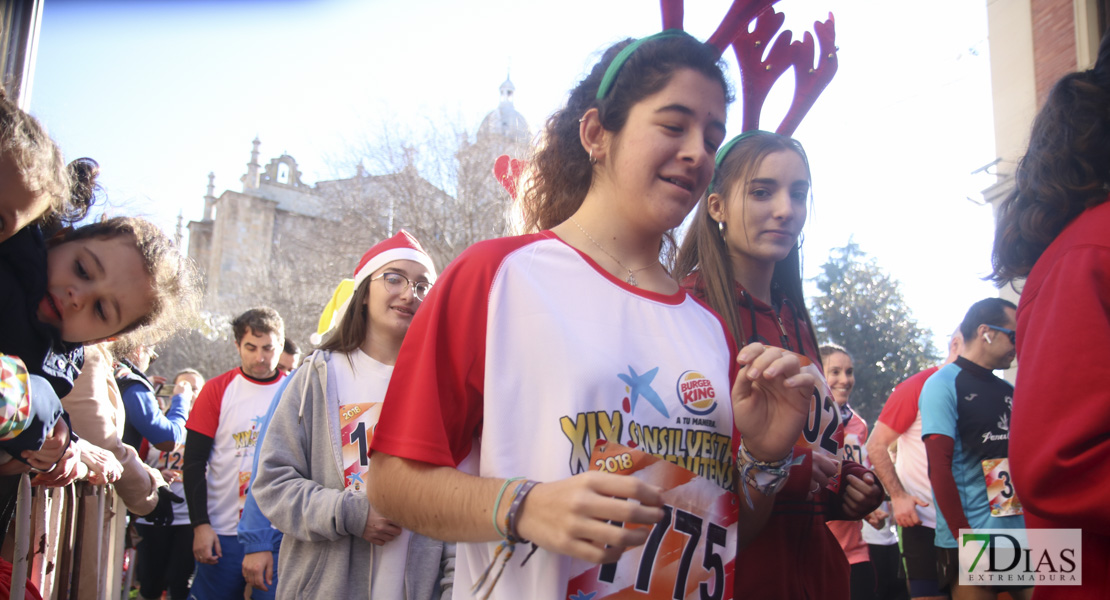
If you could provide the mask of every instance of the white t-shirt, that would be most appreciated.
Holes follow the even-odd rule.
[[[270,381],[260,382],[244,376],[238,367],[207,382],[198,396],[186,425],[188,429],[212,438],[214,442],[208,463],[207,478],[208,512],[211,527],[219,535],[235,536],[249,484],[256,442],[260,427],[284,375],[279,375]]]
[[[394,367],[379,362],[358,349],[346,354],[332,353],[328,360],[328,369],[334,378],[340,411],[339,419],[342,462],[348,487],[354,487],[358,492],[364,489],[369,461],[365,458],[377,424],[381,409]],[[371,567],[371,588],[373,597],[388,598],[404,598],[404,578],[396,575],[405,571],[411,531],[403,529],[400,535],[382,546],[374,546]]]
[[[393,455],[450,467],[487,478],[522,476],[541,482],[561,480],[590,469],[592,449],[598,440],[616,441],[672,462],[733,493],[736,485],[732,446],[733,418],[730,394],[735,355],[720,318],[682,290],[667,296],[627,285],[548,231],[533,235],[487,241],[471,247],[444,272],[416,317],[403,345],[373,447]],[[518,548],[493,591],[493,598],[563,599],[576,593],[568,588],[571,574],[581,569],[570,558],[539,549],[521,566],[532,547]],[[454,598],[472,598],[470,588],[493,559],[498,543],[458,543]],[[735,552],[721,556],[721,572],[732,570]],[[584,587],[583,596],[601,600],[605,595]],[[700,530],[699,554],[711,536]],[[661,573],[662,551],[650,571]],[[721,585],[723,598],[732,598],[732,587]],[[735,548],[735,519],[727,534]],[[626,574],[604,574],[609,581],[622,580]],[[652,586],[652,594],[674,593]]]

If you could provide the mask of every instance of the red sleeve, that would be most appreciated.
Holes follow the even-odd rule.
[[[928,473],[938,509],[941,511],[954,539],[959,540],[959,530],[971,528],[964,512],[952,470],[952,460],[954,449],[954,440],[950,437],[938,434],[931,434],[923,437],[928,460]]]
[[[209,381],[203,386],[194,403],[188,420],[186,424],[186,429],[198,432],[210,438],[215,438],[218,426],[223,396],[226,389],[238,371],[237,367]]]
[[[465,251],[445,270],[418,311],[402,344],[371,447],[395,456],[441,466],[456,466],[470,453],[473,437],[479,433],[483,417],[485,354],[489,293],[503,258],[510,252],[534,240],[538,236],[523,236],[479,243]]]
[[[1110,475],[1110,436],[1106,435],[1110,416],[1110,351],[1110,249],[1088,245],[1076,247],[1058,257],[1037,289],[1025,288],[1030,297],[1023,297],[1018,314],[1018,355],[1021,363],[1013,403],[1012,439],[1022,441],[1009,446],[1016,491],[1025,509],[1038,516],[1052,520],[1064,527],[1081,527],[1085,534],[1110,535],[1110,503],[1106,502]]]
[[[931,374],[939,370],[934,367],[910,377],[897,386],[888,398],[877,420],[888,426],[896,433],[900,435],[907,431],[918,416],[918,402],[920,394],[925,382]]]

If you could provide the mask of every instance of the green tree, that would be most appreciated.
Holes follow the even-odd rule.
[[[852,405],[869,424],[873,424],[894,387],[908,377],[938,362],[941,358],[932,344],[932,332],[918,325],[902,295],[899,282],[886,273],[850,239],[846,246],[833,249],[816,280],[817,288],[823,294],[811,300],[812,314],[819,339],[844,346],[853,356],[856,380],[852,396]]]

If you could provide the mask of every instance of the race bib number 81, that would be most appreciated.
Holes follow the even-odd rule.
[[[687,470],[643,452],[600,439],[591,456],[591,469],[636,477],[646,482],[663,488],[664,516],[662,521],[652,526],[647,542],[641,546],[627,549],[616,563],[596,565],[580,561],[573,561],[566,596],[567,600],[582,599],[630,598],[723,600],[732,599],[734,562],[736,553],[738,499],[735,494]],[[649,527],[645,525],[623,525],[628,528]]]

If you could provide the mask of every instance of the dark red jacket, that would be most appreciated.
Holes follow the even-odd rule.
[[[850,566],[838,541],[826,525],[825,521],[842,519],[840,497],[826,489],[808,501],[812,471],[811,450],[795,447],[796,455],[805,454],[805,461],[792,469],[787,484],[776,496],[772,514],[759,535],[737,555],[734,578],[736,599],[781,600],[850,600]],[[789,302],[779,302],[779,314],[770,306],[752,297],[737,284],[737,292],[741,299],[738,309],[746,340],[737,340],[738,348],[755,341],[782,348],[781,337],[784,329],[791,350],[806,355],[820,368],[821,362],[803,315]],[[697,276],[692,274],[681,283],[692,294],[705,302],[704,291]],[[868,470],[855,462],[843,462],[841,481],[850,474],[860,477]]]
[[[1037,261],[1024,286],[1017,312],[1017,353],[1020,366],[1015,387],[1009,447],[1014,486],[1024,508],[1026,528],[1080,528],[1082,537],[1082,590],[1073,586],[1037,586],[1034,595],[1035,600],[1106,598],[1110,593],[1110,435],[1110,277],[1110,201],[1085,211],[1059,234]]]

